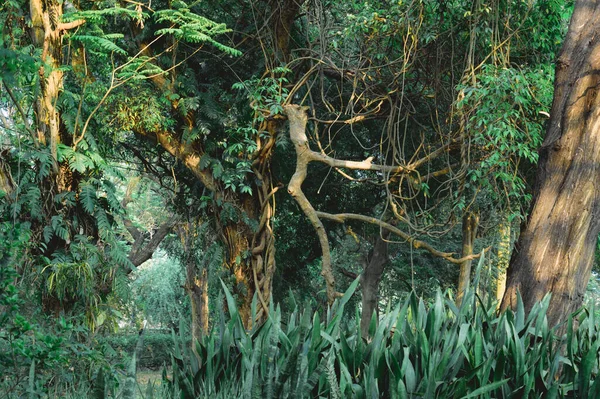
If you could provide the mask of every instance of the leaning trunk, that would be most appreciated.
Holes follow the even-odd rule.
[[[371,258],[363,273],[362,280],[362,302],[361,325],[361,333],[363,337],[367,337],[369,332],[369,325],[374,313],[376,314],[379,294],[379,283],[388,260],[388,243],[387,239],[389,236],[389,231],[385,231],[379,235],[375,244]]]
[[[567,36],[556,65],[555,90],[552,109],[546,137],[541,148],[533,203],[529,218],[523,229],[509,266],[507,287],[501,308],[516,307],[517,293],[521,294],[526,312],[548,292],[552,293],[547,316],[551,326],[564,320],[581,305],[592,268],[600,224],[600,102],[598,94],[600,79],[600,37],[597,33],[600,29],[600,2],[578,0],[576,5]]]

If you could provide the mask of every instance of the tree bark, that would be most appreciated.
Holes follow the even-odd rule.
[[[186,222],[178,224],[176,230],[181,242],[186,255],[184,262],[186,277],[184,288],[188,296],[190,302],[191,314],[192,349],[196,354],[196,341],[199,341],[208,331],[208,271],[210,260],[210,252],[204,252],[202,260],[198,262],[195,256],[197,252],[198,224],[194,222]],[[205,249],[209,246],[207,242],[203,242]]]
[[[467,212],[463,217],[462,226],[462,257],[464,258],[473,254],[474,245],[479,218],[478,216],[471,212]],[[472,259],[466,259],[460,264],[460,268],[456,301],[459,306],[463,297],[470,284],[471,280]]]
[[[520,236],[508,270],[507,287],[501,308],[515,308],[517,301],[517,291],[521,294],[526,312],[549,291],[552,295],[547,315],[550,325],[564,321],[581,305],[592,268],[597,239],[600,231],[600,112],[600,97],[597,92],[600,81],[600,37],[597,33],[600,29],[600,2],[577,0],[567,35],[556,64],[554,99],[546,137],[541,147],[532,210]]]
[[[271,13],[274,19],[271,24],[273,30],[272,34],[275,59],[285,63],[289,62],[290,49],[291,30],[295,19],[299,12],[302,5],[306,0],[271,0]]]
[[[379,284],[386,265],[388,262],[388,243],[389,231],[384,230],[378,236],[374,246],[371,258],[363,273],[361,282],[362,286],[362,302],[361,325],[361,333],[363,337],[367,337],[369,332],[369,327],[373,313],[377,313],[377,308],[379,293]]]
[[[511,232],[511,224],[507,217],[502,221],[500,228],[500,241],[498,245],[497,258],[498,258],[497,269],[498,276],[496,280],[496,297],[499,306],[506,290],[507,271],[510,260]]]
[[[151,237],[147,237],[147,233],[139,233],[138,237],[133,244],[128,256],[128,258],[135,267],[139,266],[151,258],[160,244],[171,231],[176,222],[176,217],[172,217],[156,229]]]
[[[186,291],[189,297],[191,309],[191,316],[192,346],[195,347],[195,342],[200,340],[208,331],[208,316],[209,312],[208,305],[208,272],[205,266],[202,271],[196,271],[196,265],[192,262],[186,263]]]

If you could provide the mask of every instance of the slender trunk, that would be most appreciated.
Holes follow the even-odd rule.
[[[510,259],[511,233],[511,224],[507,218],[504,218],[500,227],[500,241],[498,245],[498,249],[497,256],[498,260],[497,265],[497,270],[498,276],[496,282],[496,298],[500,305],[500,303],[503,297],[506,287],[507,271]]]
[[[479,218],[471,212],[469,212],[463,215],[462,228],[462,257],[466,257],[473,254],[474,245]],[[457,294],[456,303],[460,304],[466,291],[470,285],[471,279],[472,259],[467,259],[460,264],[460,269]]]
[[[597,33],[600,29],[600,2],[577,0],[573,15],[565,41],[556,65],[554,100],[547,132],[540,154],[533,203],[529,218],[523,228],[508,269],[507,286],[501,308],[516,307],[518,291],[521,295],[527,312],[548,292],[552,293],[547,315],[550,326],[565,320],[581,305],[592,268],[598,235],[600,231],[600,159],[600,97],[597,92],[600,81],[600,37]]]
[[[190,301],[191,311],[191,316],[192,346],[195,347],[195,342],[200,340],[203,335],[207,334],[208,330],[208,272],[206,267],[201,271],[196,271],[196,265],[192,262],[186,263],[186,289]]]
[[[30,0],[31,25],[32,24],[31,34],[34,45],[42,49],[41,64],[39,69],[40,93],[37,99],[35,108],[36,116],[38,141],[43,145],[50,145],[51,153],[56,164],[57,161],[57,146],[60,142],[60,116],[56,106],[58,97],[63,85],[63,72],[60,68],[62,61],[62,34],[59,25],[63,13],[62,2],[54,1]]]
[[[374,246],[371,258],[364,271],[362,277],[362,302],[361,325],[361,332],[363,337],[367,337],[369,332],[369,327],[373,314],[377,312],[377,308],[379,293],[379,283],[388,261],[388,244],[387,240],[389,236],[389,231],[385,230],[378,236]]]
[[[184,262],[185,266],[186,278],[184,288],[190,300],[191,316],[192,349],[195,353],[195,343],[200,340],[202,336],[208,332],[208,269],[210,261],[209,253],[204,252],[203,258],[200,262],[194,255],[197,253],[198,237],[198,224],[194,222],[180,223],[176,229],[182,244],[186,257]],[[203,251],[209,246],[205,241]]]

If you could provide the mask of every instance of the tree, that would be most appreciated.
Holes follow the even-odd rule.
[[[533,203],[530,214],[522,230],[508,269],[507,286],[502,305],[503,309],[516,307],[518,292],[522,297],[526,312],[548,292],[553,293],[547,314],[549,323],[555,324],[565,320],[582,302],[593,264],[600,225],[600,189],[597,182],[600,178],[600,99],[598,95],[598,83],[600,79],[600,39],[597,34],[600,24],[600,2],[577,0],[567,35],[556,63],[553,103],[545,139],[540,149]]]

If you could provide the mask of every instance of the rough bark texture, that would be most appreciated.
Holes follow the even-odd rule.
[[[369,327],[372,316],[377,310],[377,306],[379,294],[379,283],[388,261],[388,244],[387,239],[390,233],[385,229],[377,238],[373,250],[372,255],[363,273],[361,282],[362,286],[362,302],[361,325],[361,332],[363,337],[367,337],[369,332]]]
[[[555,324],[565,320],[582,302],[591,271],[600,225],[600,115],[600,98],[598,94],[600,73],[600,2],[578,0],[576,5],[567,36],[556,65],[555,88],[554,99],[546,137],[540,151],[533,205],[527,222],[523,229],[509,266],[507,286],[502,305],[503,309],[516,306],[517,291],[521,293],[527,311],[548,292],[552,293],[548,314],[549,324]]]
[[[479,217],[471,212],[467,212],[463,217],[462,226],[462,258],[467,257],[473,254],[474,246]],[[464,295],[470,284],[471,280],[472,259],[468,259],[460,264],[460,268],[456,301],[459,305],[460,304]]]
[[[61,68],[62,62],[62,52],[63,48],[62,37],[65,31],[76,27],[84,23],[84,20],[79,20],[68,23],[60,23],[63,13],[63,3],[58,1],[30,0],[31,33],[32,41],[35,46],[42,49],[41,59],[42,63],[39,70],[40,88],[40,93],[37,99],[35,108],[37,127],[37,141],[43,145],[49,144],[53,158],[57,163],[57,145],[61,142],[60,131],[60,114],[56,107],[58,97],[63,85],[64,72]]]

